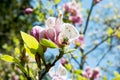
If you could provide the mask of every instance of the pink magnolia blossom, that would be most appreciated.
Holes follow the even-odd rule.
[[[36,38],[37,40],[38,41],[39,41],[43,38],[45,38],[45,32],[44,28],[43,28],[39,26],[34,26],[30,32],[30,34]]]
[[[83,76],[87,78],[87,79],[94,80],[99,80],[100,76],[100,69],[98,67],[93,69],[92,69],[89,67],[88,66],[84,72],[83,71]]]
[[[65,3],[63,6],[63,7],[65,11],[72,14],[73,15],[77,15],[79,12],[79,6],[80,6],[77,2],[73,1],[71,2]]]
[[[72,25],[68,23],[63,23],[62,18],[62,14],[60,13],[57,18],[53,17],[49,17],[46,22],[46,32],[45,33],[46,37],[54,42],[59,46],[61,46],[70,42],[74,39],[78,37],[79,35],[79,34],[75,27]]]
[[[69,19],[71,22],[81,25],[82,23],[82,16],[81,15],[78,15],[74,16],[70,16]]]
[[[75,1],[70,2],[66,3],[63,5],[63,7],[65,11],[66,12],[70,14],[69,19],[69,20],[75,24],[77,23],[77,24],[81,25],[82,23],[82,17],[80,13],[80,4]]]
[[[33,10],[32,8],[26,8],[24,12],[26,13],[24,14],[30,14],[34,11]]]
[[[76,39],[74,40],[76,41],[74,41],[77,46],[80,46],[80,48],[84,49],[84,37],[85,36],[81,35]]]

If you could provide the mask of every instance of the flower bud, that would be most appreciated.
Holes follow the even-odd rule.
[[[60,59],[60,63],[63,65],[68,63],[68,61],[64,58],[63,57]]]
[[[37,40],[38,41],[39,41],[46,36],[43,34],[45,33],[44,28],[43,28],[39,26],[35,26],[35,28],[34,26],[30,32],[30,34],[36,38]]]
[[[33,10],[32,8],[26,8],[24,12],[26,13],[24,14],[30,14],[34,11]]]
[[[94,3],[98,3],[102,0],[93,0],[96,2]]]
[[[81,35],[75,40],[75,45],[81,47],[83,50],[84,48],[84,37],[85,36]]]
[[[99,68],[95,68],[93,71],[93,73],[91,79],[95,80],[99,80],[100,76],[100,69]]]

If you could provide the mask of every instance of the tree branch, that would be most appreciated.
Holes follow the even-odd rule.
[[[114,36],[108,36],[108,37],[104,39],[97,45],[91,49],[87,52],[86,53],[85,55],[87,56],[89,54],[93,51],[103,43],[110,38]]]
[[[42,79],[52,66],[54,66],[57,61],[63,56],[64,52],[64,50],[60,50],[59,49],[60,53],[58,57],[57,56],[55,60],[51,65],[50,63],[45,66],[45,68],[46,68],[44,73],[40,75],[42,76],[39,77],[39,80],[43,80]]]
[[[94,0],[92,0],[92,4],[90,9],[90,13],[89,11],[87,19],[85,26],[85,28],[83,34],[85,35],[89,22],[90,17],[94,6]]]

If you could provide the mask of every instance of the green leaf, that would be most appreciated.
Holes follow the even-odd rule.
[[[114,80],[120,80],[120,74],[116,71],[114,72],[115,78],[111,79]]]
[[[120,80],[120,76],[118,77],[116,77],[111,80]]]
[[[80,75],[77,75],[77,76],[76,80],[89,80],[84,77]]]
[[[82,74],[82,70],[74,70],[75,75],[76,74],[80,74],[78,75]]]
[[[65,64],[65,66],[67,70],[71,70],[72,69],[72,65],[70,64]]]
[[[108,35],[112,35],[113,31],[113,30],[110,26],[108,29]]]
[[[71,53],[77,50],[75,49],[70,49],[65,52],[66,53]]]
[[[45,39],[41,39],[40,44],[46,47],[53,48],[58,48],[58,46],[53,42],[49,40]]]
[[[103,75],[102,80],[108,80],[106,76],[104,76]]]
[[[117,30],[116,33],[115,33],[118,38],[120,38],[120,30]]]
[[[29,47],[33,54],[34,53],[35,53],[39,47],[39,44],[37,40],[32,36],[28,34],[21,31],[21,35],[24,42],[27,46],[28,47],[28,49]]]
[[[0,58],[5,61],[8,62],[15,62],[13,57],[8,55],[2,55]]]
[[[54,0],[54,3],[57,4],[62,0]]]
[[[120,74],[116,71],[114,71],[114,74],[116,77],[120,76]]]
[[[30,50],[27,46],[24,45],[24,49],[25,47],[26,52],[30,57],[34,59],[35,57],[35,56]]]

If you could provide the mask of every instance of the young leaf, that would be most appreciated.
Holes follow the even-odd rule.
[[[106,76],[104,76],[103,75],[102,80],[108,80]]]
[[[72,68],[71,64],[65,64],[65,66],[67,70],[71,70]]]
[[[0,58],[5,61],[8,62],[15,62],[13,57],[8,55],[2,55]]]
[[[108,29],[108,35],[112,35],[113,31],[113,30],[110,26]]]
[[[74,73],[77,74],[82,74],[82,70],[74,70]]]
[[[26,52],[30,57],[34,59],[35,57],[35,56],[25,44],[24,47],[26,51]]]
[[[54,3],[57,4],[62,0],[54,0]]]
[[[31,48],[29,49],[33,52],[31,53],[35,53],[39,47],[39,44],[37,40],[32,36],[21,31],[21,35],[23,40],[27,46],[29,48]]]
[[[46,47],[53,48],[57,48],[58,47],[55,43],[51,41],[46,39],[42,39],[40,42],[40,44]]]
[[[75,51],[77,49],[70,49],[65,52],[66,53],[71,53]]]

